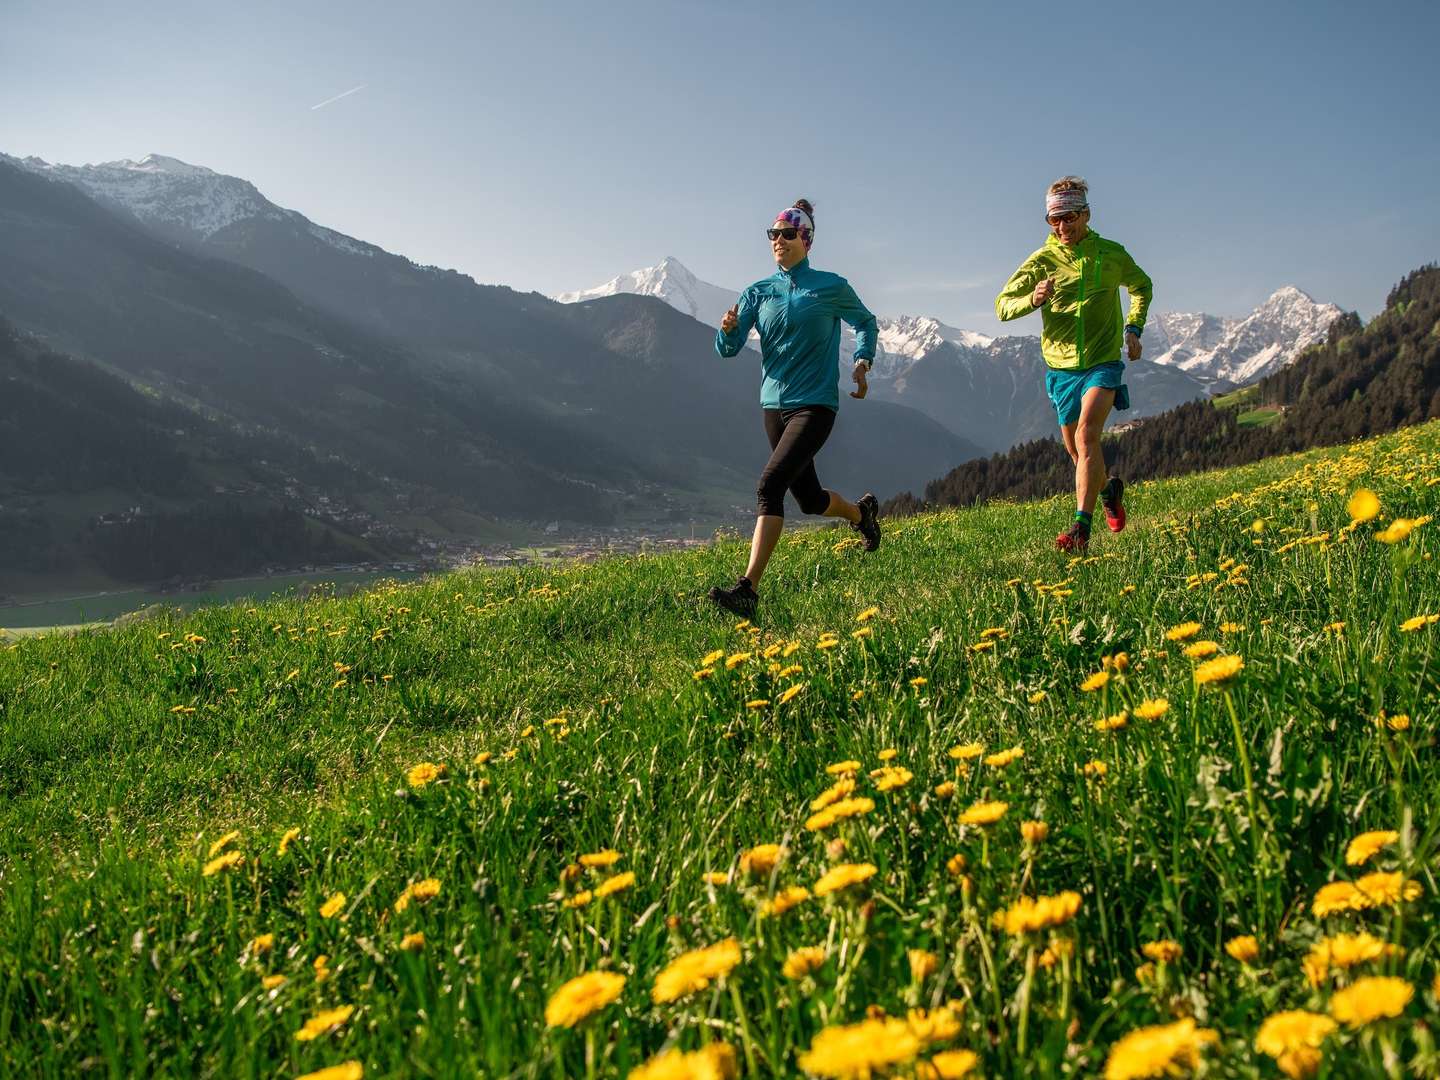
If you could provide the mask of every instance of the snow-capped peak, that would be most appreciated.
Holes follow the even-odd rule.
[[[1173,365],[1203,380],[1228,382],[1238,385],[1257,380],[1287,365],[1301,350],[1324,339],[1331,323],[1343,312],[1335,305],[1318,303],[1301,289],[1289,284],[1277,290],[1247,316],[1236,320],[1194,313],[1161,313],[1150,321],[1157,332],[1152,335],[1147,328],[1146,343],[1154,362]]]
[[[601,285],[583,290],[561,293],[554,298],[561,303],[573,303],[625,293],[656,297],[703,323],[717,327],[724,314],[736,300],[739,291],[715,286],[698,278],[674,256],[667,256],[656,265],[620,275]]]

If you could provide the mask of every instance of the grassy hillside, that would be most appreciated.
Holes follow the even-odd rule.
[[[1432,560],[1440,486],[1440,424],[1356,445],[1133,488],[1130,531],[1098,537],[1090,558],[1065,560],[1049,544],[1068,514],[1064,499],[904,518],[869,557],[846,532],[814,531],[786,538],[766,579],[760,626],[736,626],[707,609],[704,587],[733,576],[743,556],[734,544],[673,556],[462,575],[340,599],[217,610],[78,637],[22,639],[0,653],[0,1070],[24,1075],[294,1076],[355,1062],[326,1076],[622,1076],[663,1048],[723,1047],[660,1075],[909,1075],[976,1075],[1147,1076],[1206,1062],[1211,1076],[1331,1075],[1436,1075],[1440,1062],[1423,1018],[1437,1009],[1437,787],[1433,770],[1439,588]],[[1352,525],[1346,502],[1362,486],[1378,495],[1378,517]]]

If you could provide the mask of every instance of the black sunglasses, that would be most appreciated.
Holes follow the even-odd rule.
[[[783,228],[770,228],[766,230],[767,238],[772,241],[782,237],[787,241],[794,241],[800,233],[798,227],[785,227]]]

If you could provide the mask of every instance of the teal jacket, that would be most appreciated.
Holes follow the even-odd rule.
[[[812,268],[807,257],[787,271],[782,269],[745,289],[738,302],[738,324],[730,335],[718,330],[714,347],[721,357],[733,357],[742,350],[752,328],[758,327],[761,343],[763,378],[760,403],[766,409],[785,409],[817,404],[839,410],[839,350],[842,319],[856,331],[855,359],[873,363],[877,337],[876,318],[863,304],[844,277]]]

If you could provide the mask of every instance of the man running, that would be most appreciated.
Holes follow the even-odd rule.
[[[723,318],[714,346],[721,357],[733,357],[742,350],[753,327],[759,329],[763,374],[761,404],[765,430],[772,452],[759,481],[757,516],[747,570],[732,588],[713,587],[708,596],[721,608],[750,619],[756,613],[759,583],[784,527],[785,491],[793,493],[803,513],[845,519],[861,534],[867,552],[879,548],[878,500],[868,492],[855,503],[821,486],[813,460],[833,429],[839,404],[838,363],[842,319],[856,330],[852,398],[863,399],[868,391],[867,375],[876,350],[877,321],[843,276],[812,268],[808,256],[814,237],[814,209],[808,200],[800,199],[780,212],[766,233],[778,270],[750,286]]]
[[[1126,410],[1130,406],[1121,351],[1133,362],[1142,356],[1141,336],[1153,294],[1152,281],[1122,246],[1089,229],[1088,185],[1081,177],[1066,176],[1049,185],[1045,217],[1052,230],[1044,246],[1025,260],[996,298],[996,315],[1004,322],[1042,310],[1042,353],[1048,368],[1045,388],[1055,408],[1066,449],[1075,464],[1076,508],[1072,523],[1054,542],[1061,551],[1079,553],[1087,550],[1096,498],[1102,502],[1109,530],[1119,533],[1126,525],[1122,478],[1108,477],[1101,445],[1101,431],[1112,408]],[[1123,286],[1132,297],[1128,317],[1122,319],[1118,290]]]

